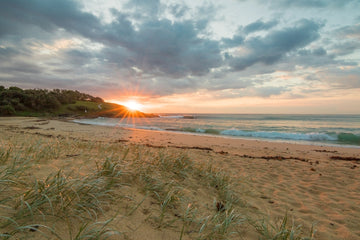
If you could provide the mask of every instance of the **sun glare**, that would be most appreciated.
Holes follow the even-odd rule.
[[[141,106],[143,105],[133,100],[129,100],[131,101],[128,101],[122,104],[130,110],[133,111],[141,111],[143,106]]]

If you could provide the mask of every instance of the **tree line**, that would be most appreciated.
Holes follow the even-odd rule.
[[[69,104],[76,103],[76,101],[88,101],[101,103],[105,101],[99,97],[94,97],[88,94],[82,93],[78,91],[57,89],[50,90],[44,89],[22,89],[17,87],[13,87],[5,88],[4,86],[0,86],[0,115],[5,116],[9,116],[14,115],[18,112],[26,111],[35,112],[50,112],[59,109],[60,106],[64,104]]]

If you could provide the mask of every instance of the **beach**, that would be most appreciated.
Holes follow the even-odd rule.
[[[71,141],[124,147],[135,148],[152,152],[164,151],[168,154],[175,156],[185,154],[196,164],[211,162],[220,171],[239,181],[239,185],[234,188],[243,203],[243,210],[239,206],[239,211],[254,218],[270,218],[273,223],[287,215],[291,224],[292,220],[296,226],[302,225],[304,232],[310,232],[313,225],[316,231],[314,235],[314,239],[360,239],[360,148],[323,145],[306,145],[282,142],[238,139],[215,136],[194,135],[189,133],[183,133],[80,124],[63,119],[48,119],[12,117],[10,118],[0,118],[1,146],[4,150],[11,139],[42,139],[42,141],[62,142]],[[169,227],[155,228],[152,221],[144,220],[145,208],[141,204],[142,212],[126,220],[116,220],[112,224],[127,232],[129,239],[158,239],[179,239],[179,229]],[[76,152],[76,147],[65,154],[61,152],[53,159],[37,163],[35,176],[42,178],[62,168],[64,172],[77,171],[89,172],[97,166],[93,158],[81,158],[86,152]],[[199,209],[204,208],[201,203],[212,205],[215,197],[196,185],[197,178],[189,178],[186,183],[190,190],[182,190],[185,196],[189,192],[189,198],[199,205]],[[139,185],[130,185],[123,189],[139,202],[147,194],[139,193]],[[255,230],[243,223],[242,239],[257,239],[259,235]],[[193,234],[189,230],[182,239],[193,239]],[[237,235],[228,235],[227,239],[239,239]],[[115,146],[111,151],[102,154],[116,154]],[[115,211],[108,209],[104,214],[110,215]],[[151,204],[151,200],[145,200],[144,204]],[[219,201],[215,202],[219,206]]]

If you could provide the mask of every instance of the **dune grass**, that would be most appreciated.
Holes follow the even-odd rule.
[[[242,180],[230,176],[211,162],[197,162],[182,151],[171,149],[157,149],[125,143],[106,143],[30,135],[4,132],[0,144],[0,238],[5,239],[130,239],[146,225],[155,233],[170,232],[169,239],[243,239],[245,231],[253,231],[261,239],[313,239],[313,231],[303,235],[301,226],[289,225],[287,214],[279,226],[274,224],[270,217],[256,221],[252,220],[251,211],[242,198],[239,186]],[[139,223],[136,228],[128,228],[127,222]]]

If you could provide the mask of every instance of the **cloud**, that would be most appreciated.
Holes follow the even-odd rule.
[[[15,34],[22,34],[22,30],[29,34],[33,34],[33,30],[38,28],[48,32],[52,32],[58,30],[59,28],[63,28],[71,32],[75,32],[80,34],[87,35],[101,30],[101,25],[97,18],[92,14],[81,11],[78,3],[68,0],[45,1],[39,0],[26,1],[28,0],[13,0],[3,2],[0,12],[1,25],[0,26],[0,36]],[[30,27],[30,31],[26,30]]]
[[[349,55],[355,52],[360,49],[360,24],[356,24],[352,25],[349,25],[338,28],[331,32],[331,37],[332,35],[333,39],[331,43],[333,43],[328,46],[330,52],[335,56],[344,56]]]
[[[132,0],[125,4],[125,8],[132,8],[134,11],[138,13],[138,17],[140,15],[145,15],[145,17],[156,18],[159,12],[161,5],[159,0]]]
[[[273,6],[278,7],[287,8],[291,7],[306,8],[322,8],[331,7],[336,8],[343,7],[351,3],[357,3],[357,0],[261,0],[259,1],[264,2],[271,3]]]
[[[253,32],[265,30],[269,30],[270,29],[278,24],[278,22],[277,20],[267,21],[269,22],[264,22],[261,20],[257,20],[257,21],[247,25],[248,26],[245,26],[243,31],[244,31],[245,34],[248,34]]]
[[[269,97],[279,95],[287,90],[286,87],[281,87],[269,86],[265,86],[263,87],[259,87],[254,89],[256,93],[254,95],[266,98]]]
[[[20,55],[20,51],[19,50],[12,47],[7,47],[3,46],[5,47],[0,47],[0,59],[4,60],[8,60],[14,56],[18,55],[19,53]]]
[[[353,89],[360,88],[360,69],[355,67],[347,67],[349,68],[344,68],[328,69],[320,71],[317,74],[321,80],[322,81],[328,84],[333,88],[338,89]]]
[[[229,48],[236,47],[242,44],[248,34],[260,31],[268,30],[274,27],[278,24],[278,20],[273,20],[266,22],[265,22],[261,20],[256,21],[245,26],[245,27],[241,26],[238,28],[236,32],[232,38],[223,38],[221,39],[223,47],[224,48]]]
[[[129,88],[139,88],[156,96],[161,96],[199,91],[221,92],[223,97],[255,96],[269,97],[293,91],[288,85],[277,86],[271,73],[278,71],[292,71],[294,76],[300,79],[310,72],[305,68],[315,68],[319,73],[327,69],[350,66],[355,67],[359,61],[344,57],[359,50],[359,25],[342,26],[335,31],[330,32],[330,40],[326,43],[320,36],[325,25],[315,20],[304,19],[287,22],[264,15],[268,20],[258,19],[248,24],[234,21],[236,31],[232,37],[223,37],[217,32],[218,23],[229,16],[222,15],[220,8],[210,2],[186,5],[184,2],[152,0],[131,0],[117,8],[106,9],[108,16],[105,22],[100,13],[96,15],[82,6],[79,1],[67,0],[13,0],[3,2],[0,11],[0,82],[8,84],[49,88],[58,87],[95,91],[97,93]],[[355,1],[298,1],[276,0],[277,7],[313,7],[317,8],[334,7],[342,7]],[[357,72],[347,73],[341,72],[328,72],[336,76],[354,79],[347,86],[357,86]],[[298,71],[298,67],[305,69],[304,72]],[[322,74],[318,74],[316,79],[321,79]],[[66,43],[59,47],[60,42]]]
[[[183,17],[186,13],[186,12],[190,10],[186,5],[176,4],[172,4],[169,6],[169,10],[172,15],[176,18],[180,18]]]
[[[224,38],[222,39],[223,47],[225,48],[229,48],[236,47],[244,43],[245,36],[242,32],[242,28],[240,28],[235,35],[231,38]],[[226,57],[227,59],[227,56]]]
[[[13,74],[22,73],[39,74],[43,71],[42,70],[40,67],[35,64],[30,63],[21,61],[17,61],[16,64],[13,64],[13,62],[9,62],[6,64],[0,66],[0,70],[2,73]]]
[[[234,71],[240,71],[257,63],[262,63],[266,65],[271,65],[278,61],[288,53],[295,50],[306,46],[320,37],[319,31],[323,25],[319,23],[311,20],[303,19],[295,23],[294,27],[289,27],[279,30],[274,30],[270,32],[264,37],[258,36],[247,38],[241,48],[245,49],[244,54],[239,53],[239,56],[234,56],[229,59],[230,65]]]
[[[35,1],[15,0],[6,3],[1,13],[8,13],[2,18],[10,18],[20,32],[29,26],[35,26],[44,31],[51,32],[64,28],[67,32],[78,34],[93,41],[104,44],[108,48],[118,49],[113,52],[120,54],[116,57],[112,54],[111,60],[115,63],[132,63],[137,67],[149,73],[157,73],[164,74],[174,77],[181,77],[189,75],[200,76],[208,73],[210,68],[220,66],[222,59],[220,53],[219,43],[215,41],[198,37],[199,30],[198,26],[204,27],[207,23],[206,19],[202,18],[200,23],[190,20],[178,22],[172,22],[166,19],[153,19],[138,23],[136,31],[129,14],[112,9],[111,11],[115,20],[108,24],[103,24],[94,15],[81,11],[80,6],[74,2],[69,0],[53,1]],[[129,6],[141,8],[152,14],[159,8],[159,1],[138,1],[130,1]],[[4,28],[3,35],[16,33]],[[104,50],[105,54],[111,50]]]
[[[335,33],[339,38],[354,38],[360,40],[360,23],[358,24],[347,26],[342,27],[336,30]]]
[[[147,72],[154,72],[159,71],[174,77],[178,77],[190,75],[199,76],[208,73],[210,68],[220,66],[222,60],[220,53],[219,43],[211,40],[199,38],[193,22],[189,21],[171,23],[169,20],[160,20],[143,23],[132,42],[127,48],[135,54],[137,66]]]
[[[351,41],[345,41],[336,43],[332,45],[330,51],[336,56],[343,56],[351,54],[360,49],[360,42],[358,41],[353,41],[349,40]]]

